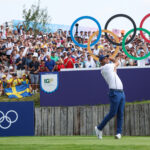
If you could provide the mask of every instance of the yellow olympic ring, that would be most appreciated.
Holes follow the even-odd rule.
[[[89,38],[87,46],[87,51],[88,49],[89,55],[90,53],[92,57],[97,61],[99,61],[99,58],[93,54],[90,48],[90,43],[93,37],[97,35],[98,35],[99,31],[97,31],[93,33]],[[113,36],[117,43],[119,43],[119,38],[112,32],[108,30],[102,30],[102,32],[105,32],[111,34]],[[117,46],[114,53],[111,57],[112,58],[113,58],[117,55],[119,50],[119,46]]]

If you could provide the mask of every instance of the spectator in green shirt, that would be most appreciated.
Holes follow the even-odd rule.
[[[55,61],[56,63],[59,59],[58,56],[55,55],[55,51],[52,51],[51,54],[51,59]]]

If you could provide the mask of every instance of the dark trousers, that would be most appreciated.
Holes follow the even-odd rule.
[[[122,133],[122,129],[123,119],[124,114],[125,100],[125,95],[123,91],[112,90],[111,89],[109,93],[110,103],[110,109],[109,113],[105,116],[104,120],[97,126],[99,130],[102,130],[104,128],[108,121],[110,121],[116,114],[117,116],[117,134]]]

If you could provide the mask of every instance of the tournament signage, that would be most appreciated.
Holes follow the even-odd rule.
[[[49,73],[51,74],[48,73],[46,74],[41,74],[41,82],[40,87],[41,85],[41,90],[42,90],[47,93],[51,93],[56,91],[58,88],[58,73]]]
[[[1,102],[0,105],[0,136],[33,136],[34,134],[34,103],[32,102]]]
[[[108,97],[108,93],[109,91],[108,87],[100,73],[100,69],[98,68],[99,69],[83,70],[65,71],[61,71],[59,72],[59,76],[55,74],[51,73],[42,73],[41,76],[42,81],[40,82],[42,83],[41,87],[43,88],[40,92],[40,105],[43,106],[74,106],[89,105],[106,104],[110,103],[110,101]],[[129,102],[146,100],[150,99],[149,87],[150,83],[149,77],[150,79],[150,68],[148,67],[146,68],[130,67],[126,68],[121,68],[117,70],[120,77],[123,83],[124,89],[126,96],[126,101]],[[58,76],[59,78],[59,85],[58,82]],[[54,84],[49,84],[52,83]],[[47,93],[50,92],[52,93]]]

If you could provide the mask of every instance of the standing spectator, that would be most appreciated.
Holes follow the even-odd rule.
[[[56,63],[59,59],[57,55],[56,57],[55,53],[57,52],[53,51],[51,53],[51,60],[54,60]]]
[[[33,94],[37,93],[38,89],[39,79],[39,75],[40,65],[38,61],[37,60],[37,55],[33,55],[33,57],[32,61],[29,65],[29,68],[31,77],[31,81],[33,92]]]
[[[12,64],[14,66],[17,59],[17,57],[18,59],[20,55],[18,54],[17,50],[18,49],[14,46],[13,50],[10,56],[10,64]]]
[[[92,56],[88,55],[88,59],[85,64],[86,68],[95,68],[96,66],[95,62],[94,61],[91,57]]]
[[[64,64],[62,59],[60,59],[59,58],[58,63],[56,66],[56,70],[59,71],[64,68],[65,68]]]
[[[147,59],[146,57],[146,65],[150,65],[150,55]],[[147,49],[148,53],[150,53],[150,47],[149,45]]]
[[[47,56],[47,62],[46,60],[45,65],[47,69],[49,72],[53,72],[54,71],[55,61],[51,59],[51,58],[48,54]]]
[[[29,66],[32,61],[32,53],[28,53],[25,64],[25,68],[27,76],[29,73],[30,75]]]
[[[0,67],[0,79],[1,81],[3,74],[4,76],[4,68],[1,64]]]
[[[43,51],[44,56],[45,58],[48,54],[50,57],[50,52],[48,50],[46,46],[44,46]]]
[[[81,58],[81,63],[80,61],[81,68],[85,68],[85,59],[82,55]]]
[[[46,66],[45,65],[45,61],[43,60],[41,60],[40,68],[39,72],[47,72],[48,71]]]
[[[5,70],[6,79],[9,80],[12,78],[12,75],[14,72],[11,74],[10,73],[8,70]],[[12,67],[11,65],[10,67]]]
[[[87,31],[85,31],[84,34],[83,38],[84,36],[84,40],[85,38],[87,41],[88,38]]]
[[[3,25],[2,24],[0,30],[2,34],[1,39],[6,39],[6,32]]]
[[[136,55],[137,57],[141,57],[145,56],[147,52],[146,49],[146,44],[141,45],[143,44],[141,43],[140,42],[138,47],[137,45],[136,51]],[[137,66],[140,67],[144,67],[146,64],[146,59],[141,59],[143,60],[137,60]]]
[[[67,53],[67,51],[65,51],[63,52],[64,60],[67,58],[68,58]]]
[[[80,57],[77,57],[77,59],[74,65],[74,68],[81,68]]]
[[[83,31],[80,31],[80,36],[83,42],[84,34],[83,36]]]
[[[67,58],[64,60],[65,68],[74,68],[75,59],[71,57],[71,53],[68,52],[67,56],[68,54],[68,58]]]
[[[21,55],[19,56],[21,57],[17,58],[16,62],[17,70],[17,74],[18,78],[21,78],[22,76],[25,72],[25,65],[26,59],[27,58],[23,57],[22,53],[23,54],[21,50],[19,54]]]
[[[12,52],[14,44],[12,41],[11,37],[10,36],[7,38],[6,49],[6,54],[8,59],[10,59],[10,56]]]
[[[120,59],[120,63],[121,67],[125,66],[126,65],[126,61],[125,58],[126,60],[126,55],[122,54],[121,53]]]
[[[93,49],[93,54],[97,56],[99,55],[99,51],[100,51],[98,47],[98,44],[96,44],[94,50]]]
[[[17,30],[18,28],[18,33],[21,35],[23,35],[23,25],[20,25],[20,27],[18,27],[19,25],[18,23]]]
[[[133,66],[133,62],[130,58],[126,56],[125,61],[125,66]]]
[[[140,67],[144,67],[146,64],[146,59],[141,59],[143,60],[137,60],[137,66]],[[144,50],[141,50],[139,56],[139,57],[143,57],[145,54]]]
[[[6,52],[6,45],[2,43],[5,41],[1,40],[3,41],[0,41],[0,56],[3,56]]]

